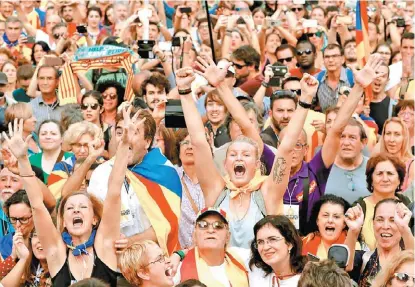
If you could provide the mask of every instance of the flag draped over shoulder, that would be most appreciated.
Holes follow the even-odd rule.
[[[74,58],[74,62],[67,62],[63,67],[61,76],[60,76],[58,97],[60,106],[71,103],[77,103],[77,80],[74,73],[79,72],[86,72],[89,70],[104,68],[123,68],[126,70],[128,77],[125,92],[124,99],[128,101],[133,101],[134,95],[132,88],[133,74],[132,66],[134,61],[131,51],[125,48],[109,45],[99,45],[101,46],[83,47],[79,48]]]
[[[163,250],[169,254],[180,248],[178,237],[181,202],[182,186],[178,175],[176,171],[172,166],[166,165],[167,159],[158,148],[154,148],[146,155],[141,163],[132,167],[126,174],[127,178],[138,198],[157,236],[158,243]]]
[[[363,68],[367,62],[371,51],[368,34],[368,24],[367,5],[367,1],[362,1],[358,0],[356,6],[356,39],[357,59],[359,68]],[[372,98],[372,91],[370,86],[365,89],[366,100],[370,102]]]
[[[72,172],[75,165],[76,160],[75,156],[72,156],[60,162],[56,163],[49,177],[48,178],[48,187],[51,192],[56,200],[59,200],[62,196],[62,189],[67,180]]]

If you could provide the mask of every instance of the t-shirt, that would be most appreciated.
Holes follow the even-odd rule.
[[[365,197],[371,195],[367,189],[366,180],[366,176],[365,172],[368,159],[367,157],[363,156],[363,161],[356,169],[352,170],[345,170],[339,167],[334,163],[333,165],[327,182],[325,194],[333,194],[342,197],[351,204],[357,200],[361,197]]]
[[[363,227],[361,232],[365,242],[371,250],[375,249],[376,245],[376,240],[374,234],[373,224],[373,220],[375,204],[374,204],[367,198],[363,199],[366,205],[366,209]]]
[[[23,102],[28,103],[30,102],[32,98],[27,95],[25,90],[21,88],[14,90],[12,94],[14,99],[18,102]]]
[[[289,72],[292,77],[296,77],[300,79],[302,79],[303,75],[303,73],[301,69],[300,68],[297,68],[289,70]],[[314,68],[312,72],[310,74],[314,76],[320,72],[321,72],[321,69],[315,68]]]
[[[370,117],[372,117],[375,121],[379,129],[377,134],[382,134],[382,133],[384,122],[388,119],[389,115],[389,111],[390,99],[387,95],[382,101],[377,103],[373,102],[370,103]]]
[[[301,276],[301,274],[298,274],[284,280],[278,280],[274,273],[271,273],[266,276],[265,277],[265,273],[263,270],[256,267],[253,267],[252,271],[248,273],[249,277],[249,286],[254,287],[272,287],[276,286],[285,287],[296,287]]]

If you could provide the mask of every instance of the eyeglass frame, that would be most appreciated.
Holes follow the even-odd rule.
[[[298,151],[300,151],[304,149],[304,147],[308,146],[308,145],[307,143],[303,144],[302,144],[298,142],[297,142],[294,147],[293,150]],[[301,148],[299,149],[295,147],[299,146],[301,145]]]
[[[81,104],[81,110],[88,110],[86,109],[90,108],[95,111],[99,109],[100,108],[100,104],[98,103],[91,104],[89,103],[87,104]]]
[[[257,241],[253,243],[253,247],[258,250],[260,246],[262,249],[264,245],[267,244],[271,246],[277,242],[281,241],[282,240],[286,238],[282,237],[278,237],[272,236],[263,240],[263,242],[258,243],[258,241]],[[271,242],[272,241],[274,242]]]
[[[160,263],[164,263],[168,257],[166,254],[161,254],[159,259],[157,259],[154,261],[150,262],[146,265],[143,267],[147,267],[152,264]]]
[[[393,274],[393,278],[395,278],[401,282],[407,283],[405,282],[408,282],[411,277],[414,284],[415,282],[415,277],[414,275],[410,275],[404,272],[397,272]],[[405,276],[407,276],[407,280],[405,281],[399,278],[398,276],[400,275],[403,274]]]
[[[245,65],[242,65],[232,62],[232,64],[235,68],[239,70],[245,68],[243,67],[249,66],[249,65],[245,63]]]
[[[226,229],[227,225],[225,222],[221,221],[220,220],[216,221],[210,223],[204,220],[200,220],[196,222],[196,226],[201,230],[208,230],[210,225],[215,230],[222,230]],[[202,223],[200,222],[204,222],[208,225],[205,227],[200,227],[199,223]],[[213,225],[218,223],[223,224],[221,228],[218,228]],[[218,224],[217,226],[219,226]]]
[[[283,59],[278,59],[279,62],[284,63],[285,60],[288,64],[289,63],[293,60],[294,56],[293,57],[281,58]]]
[[[28,217],[19,217],[21,218],[13,217],[9,217],[10,223],[15,224],[16,224],[18,220],[20,223],[20,224],[24,225],[29,223],[29,220],[34,216],[32,215]]]
[[[306,55],[311,55],[313,53],[312,49],[306,49],[302,51],[298,50],[296,50],[296,54],[297,56],[301,56],[305,54]]]

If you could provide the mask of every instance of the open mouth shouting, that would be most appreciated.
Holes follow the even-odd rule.
[[[83,223],[83,219],[79,217],[74,217],[73,220],[73,227],[82,227]]]
[[[335,227],[327,226],[326,228],[325,226],[325,231],[327,235],[329,235],[333,236],[335,232],[336,228]]]
[[[238,163],[234,165],[234,172],[236,177],[243,177],[245,175],[246,169],[245,165],[241,163]]]

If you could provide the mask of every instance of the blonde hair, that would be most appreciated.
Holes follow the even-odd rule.
[[[241,135],[236,138],[236,139],[232,141],[228,147],[227,151],[226,152],[226,156],[227,158],[229,148],[235,143],[241,142],[243,143],[247,143],[251,145],[255,148],[255,155],[257,160],[259,160],[260,159],[259,148],[258,144],[253,140],[250,138],[243,135]]]
[[[146,263],[147,265],[149,260],[148,247],[151,246],[157,246],[157,244],[150,240],[145,240],[134,243],[123,250],[119,260],[120,269],[123,275],[131,285],[136,286],[141,286],[143,282],[142,278],[137,275],[137,271],[141,270],[146,268]]]
[[[390,283],[393,278],[394,274],[396,271],[398,269],[404,264],[408,262],[414,262],[414,258],[415,254],[413,250],[403,250],[393,256],[381,270],[375,278],[373,283],[372,284],[373,287],[385,287]]]
[[[71,125],[69,127],[64,134],[63,139],[63,146],[62,144],[63,150],[67,151],[71,150],[71,145],[77,142],[84,134],[88,134],[90,135],[95,139],[103,139],[103,133],[101,129],[96,125],[90,122],[84,121],[80,122],[78,122]]]
[[[406,126],[401,118],[395,117],[394,117],[387,119],[384,124],[382,134],[380,141],[380,153],[383,154],[389,154],[389,153],[386,148],[384,137],[385,137],[385,132],[386,128],[389,123],[394,122],[400,124],[402,128],[402,132],[403,140],[402,145],[399,156],[398,155],[399,159],[405,162],[413,157],[413,156],[410,149],[410,143],[409,141],[410,137],[409,132]]]
[[[7,107],[5,111],[5,113],[4,118],[6,126],[8,123],[13,123],[14,119],[21,119],[26,120],[32,117],[33,116],[33,112],[32,108],[28,103],[20,102]]]

